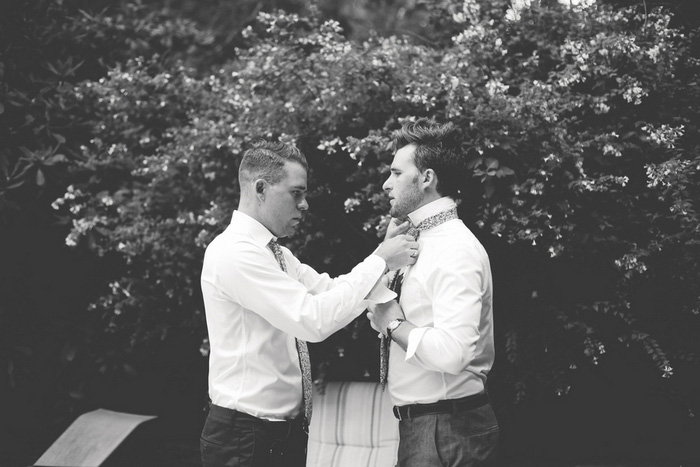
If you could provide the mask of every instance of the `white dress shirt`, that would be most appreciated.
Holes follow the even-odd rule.
[[[408,321],[418,326],[409,333],[407,351],[392,341],[390,352],[388,386],[393,403],[399,406],[417,403],[428,403],[446,399],[453,399],[484,392],[486,376],[493,364],[494,355],[492,303],[492,281],[489,260],[485,250],[478,240],[460,219],[453,219],[421,232],[419,238],[419,255],[416,263],[406,269],[401,289],[400,304]],[[412,223],[417,226],[421,221],[442,211],[456,206],[452,199],[444,197],[428,204],[408,215]]]
[[[333,279],[300,262],[286,247],[282,249],[288,272],[282,270],[268,244],[274,237],[270,231],[251,217],[239,211],[234,211],[230,226],[210,243],[205,252],[201,280],[210,345],[209,368],[209,394],[214,404],[247,413],[256,417],[277,420],[292,418],[300,413],[302,401],[302,378],[295,338],[313,342],[321,341],[348,324],[364,310],[371,301],[382,302],[394,298],[395,294],[377,283],[386,268],[385,260],[376,255],[371,255],[346,275]]]

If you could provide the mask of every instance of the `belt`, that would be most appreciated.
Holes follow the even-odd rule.
[[[487,393],[479,393],[479,394],[467,396],[459,399],[441,400],[434,403],[422,404],[416,404],[401,406],[393,406],[393,412],[396,418],[400,420],[409,419],[423,415],[449,413],[456,413],[481,407],[489,403],[489,398]]]
[[[209,417],[213,418],[223,423],[232,424],[235,419],[246,420],[259,423],[268,427],[275,434],[285,436],[283,435],[288,434],[293,427],[298,426],[308,435],[308,426],[303,415],[297,418],[284,420],[269,420],[257,417],[243,412],[209,403]]]

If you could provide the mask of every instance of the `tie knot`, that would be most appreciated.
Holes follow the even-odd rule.
[[[414,237],[417,239],[418,238],[420,234],[420,230],[415,226],[412,223],[411,225],[407,231],[406,234]]]

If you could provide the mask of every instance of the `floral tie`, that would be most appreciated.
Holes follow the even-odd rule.
[[[302,373],[303,408],[305,420],[308,426],[310,422],[312,413],[312,384],[310,358],[306,341],[295,339]],[[285,272],[287,271],[286,265],[280,245],[273,238],[268,245],[274,254],[282,270]]]
[[[441,212],[424,220],[414,227],[410,227],[406,234],[414,236],[417,240],[421,231],[427,230],[450,220],[458,218],[456,207]],[[383,390],[385,389],[388,377],[388,368],[390,345],[389,338],[380,332],[380,372],[379,379]],[[405,275],[398,269],[389,284],[389,288],[397,294],[396,301],[398,302],[400,298],[402,282]]]

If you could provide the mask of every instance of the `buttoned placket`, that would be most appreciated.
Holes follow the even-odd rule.
[[[459,218],[455,207],[440,212],[423,220],[416,226],[411,226],[406,233],[413,236],[418,240],[419,236],[422,231],[428,230],[450,220]],[[391,340],[382,332],[380,334],[380,372],[379,379],[383,390],[385,390],[388,379],[388,368]],[[406,274],[411,266],[405,268],[397,270],[389,284],[389,288],[397,294],[396,301],[400,300],[401,287]]]

